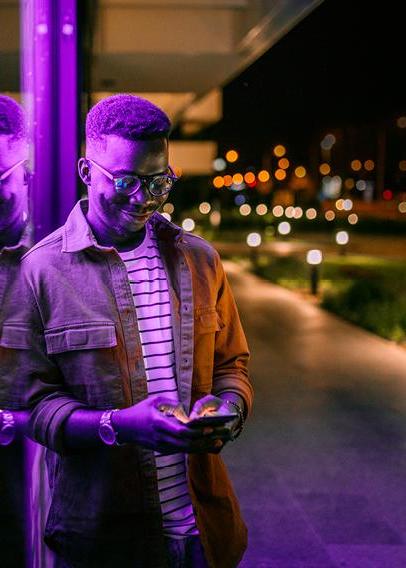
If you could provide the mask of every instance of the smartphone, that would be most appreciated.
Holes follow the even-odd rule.
[[[186,425],[191,427],[210,426],[220,426],[225,424],[239,417],[238,413],[217,414],[213,413],[197,417],[186,423]]]

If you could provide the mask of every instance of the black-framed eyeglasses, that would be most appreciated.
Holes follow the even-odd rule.
[[[175,174],[170,166],[168,166],[169,173],[160,174],[148,176],[144,176],[128,175],[117,177],[91,159],[85,159],[93,165],[109,179],[113,182],[116,191],[120,194],[128,196],[133,196],[140,188],[143,184],[154,197],[161,197],[169,193],[172,189],[175,183],[179,179]]]
[[[17,162],[17,163],[13,165],[5,171],[0,175],[0,186],[3,181],[4,181],[10,176],[12,172],[20,166],[25,164],[27,161],[28,160],[24,159]]]

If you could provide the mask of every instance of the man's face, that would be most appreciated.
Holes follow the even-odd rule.
[[[28,214],[28,205],[27,186],[25,180],[24,166],[20,165],[4,180],[0,181],[0,231],[3,232],[12,227],[16,228],[25,224]],[[11,167],[19,161],[27,158],[27,147],[25,142],[17,142],[9,144],[10,137],[5,135],[0,135],[0,175],[7,171]]]
[[[106,229],[122,238],[130,238],[132,234],[142,229],[146,222],[155,210],[162,206],[168,196],[158,197],[152,196],[142,184],[136,194],[131,196],[120,194],[115,190],[114,183],[96,167],[91,164],[91,181],[89,189],[89,212],[91,221],[95,228],[101,230],[105,233]],[[130,141],[114,135],[105,136],[105,148],[99,149],[92,147],[88,148],[87,157],[93,160],[116,177],[131,175],[149,176],[165,172],[168,167],[168,141],[164,138],[145,141]]]

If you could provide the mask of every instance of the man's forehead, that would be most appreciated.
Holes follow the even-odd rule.
[[[133,141],[114,135],[108,135],[103,138],[102,144],[93,147],[89,145],[86,153],[87,157],[97,160],[102,160],[102,165],[115,171],[134,171],[147,174],[149,169],[151,168],[157,171],[162,171],[166,169],[168,164],[168,142],[166,138],[162,138],[150,140],[137,140]]]

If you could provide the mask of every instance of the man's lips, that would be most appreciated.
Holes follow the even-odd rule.
[[[129,215],[136,218],[143,219],[149,217],[153,212],[153,211],[142,213],[137,212],[124,209],[122,210],[124,212]]]

